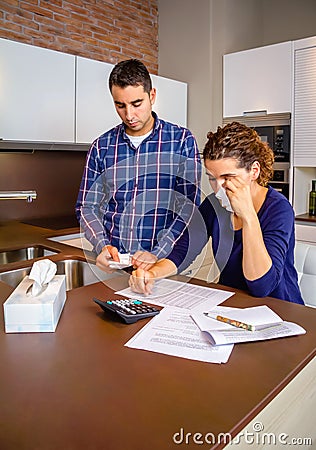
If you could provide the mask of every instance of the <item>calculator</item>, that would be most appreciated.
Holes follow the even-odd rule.
[[[104,311],[109,312],[109,311],[119,316],[127,323],[134,323],[139,320],[151,317],[157,315],[160,311],[160,310],[150,305],[144,303],[140,300],[132,299],[123,299],[102,301],[96,298],[93,298],[93,301],[99,305]]]

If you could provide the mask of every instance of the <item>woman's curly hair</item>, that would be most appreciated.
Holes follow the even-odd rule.
[[[255,130],[245,125],[238,122],[233,122],[224,126],[223,128],[219,127],[215,133],[211,132],[207,134],[208,141],[205,145],[203,152],[203,158],[210,160],[217,160],[225,158],[235,158],[238,162],[238,167],[250,171],[253,163],[258,160],[260,167],[260,173],[257,182],[264,187],[272,179],[273,173],[274,153],[267,143],[262,141]]]

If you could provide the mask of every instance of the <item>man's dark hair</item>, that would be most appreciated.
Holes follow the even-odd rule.
[[[145,92],[149,94],[152,88],[152,84],[150,75],[145,65],[140,61],[136,59],[131,59],[122,61],[115,65],[110,74],[109,81],[109,88],[111,92],[112,86],[115,85],[119,87],[124,88],[128,86],[143,86]]]

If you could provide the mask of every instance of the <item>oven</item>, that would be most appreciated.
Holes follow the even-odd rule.
[[[273,168],[274,166],[274,171],[273,178],[269,183],[272,187],[283,194],[288,200],[289,198],[289,172],[290,168],[289,166],[289,162],[275,162]]]
[[[228,117],[223,120],[224,125],[233,121],[237,121],[255,129],[259,135],[263,142],[268,142],[274,153],[275,162],[273,167],[274,171],[273,178],[269,183],[270,185],[289,199],[289,184],[290,162],[290,138],[291,134],[290,125],[290,113],[266,114],[259,115],[250,112],[240,117]]]

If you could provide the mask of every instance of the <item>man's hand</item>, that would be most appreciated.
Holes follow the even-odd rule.
[[[119,262],[120,261],[117,248],[113,246],[108,245],[104,247],[103,246],[102,252],[97,256],[96,260],[96,264],[99,268],[108,273],[113,273],[114,269],[109,268],[109,264],[113,261]]]
[[[135,268],[139,269],[148,270],[157,262],[157,257],[154,255],[146,251],[137,251],[132,257],[132,264]]]

